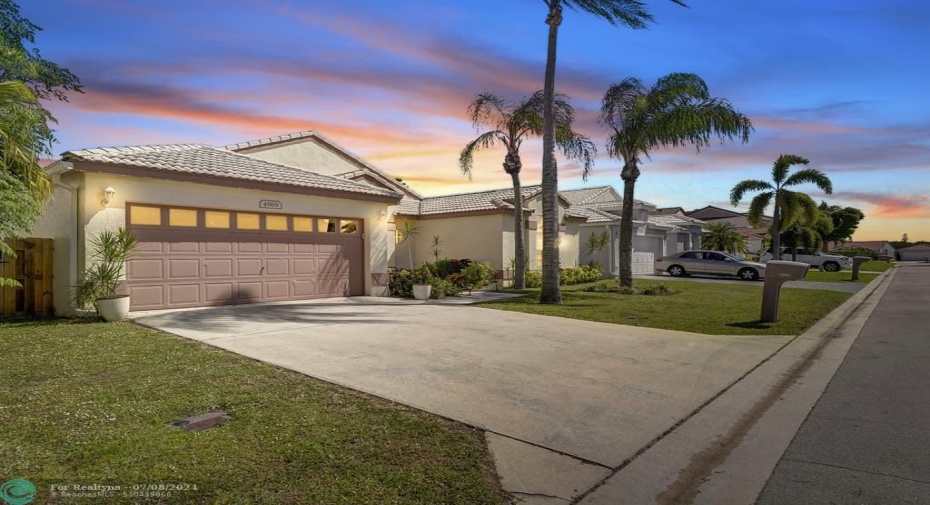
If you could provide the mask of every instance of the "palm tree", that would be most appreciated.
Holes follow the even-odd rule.
[[[723,251],[733,254],[745,254],[749,251],[746,238],[736,230],[733,224],[728,222],[712,222],[705,227],[701,238],[701,247],[704,249]]]
[[[513,286],[518,289],[525,289],[526,253],[524,235],[524,221],[520,174],[522,167],[520,148],[525,139],[541,135],[543,126],[542,112],[543,106],[543,91],[538,91],[518,104],[507,101],[492,93],[481,93],[469,107],[468,114],[477,130],[487,126],[487,130],[467,144],[460,154],[459,165],[463,173],[471,177],[475,152],[481,149],[500,145],[507,149],[503,164],[504,171],[511,176],[514,192],[515,248],[515,266]],[[556,133],[555,142],[566,157],[579,160],[583,165],[583,174],[585,178],[595,162],[596,148],[590,139],[573,131],[574,111],[565,95],[558,94],[554,96]]]
[[[771,182],[762,180],[746,180],[739,182],[730,192],[730,203],[735,207],[747,192],[760,191],[751,201],[748,216],[750,224],[757,227],[766,208],[774,202],[773,221],[771,229],[773,258],[777,260],[781,258],[780,243],[781,234],[803,216],[806,208],[813,204],[813,209],[807,209],[812,216],[817,205],[806,195],[787,189],[806,183],[814,184],[827,194],[832,194],[832,181],[820,170],[807,168],[798,170],[789,176],[791,165],[808,165],[810,160],[794,155],[780,155],[773,165]]]
[[[659,79],[653,87],[648,89],[637,78],[628,78],[608,88],[602,103],[602,121],[612,132],[608,142],[608,154],[624,162],[621,177],[624,183],[620,232],[620,284],[632,288],[632,250],[634,187],[640,174],[639,165],[643,157],[649,158],[651,149],[692,145],[698,150],[709,145],[713,136],[722,140],[738,137],[746,143],[753,129],[749,118],[735,110],[727,100],[711,97],[705,82],[697,75],[685,73],[673,73]]]
[[[810,196],[802,193],[797,193],[798,197],[794,202],[796,208],[788,212],[783,212],[783,216],[787,214],[792,214],[797,216],[792,225],[785,225],[785,218],[782,218],[784,230],[781,238],[783,242],[792,252],[792,261],[797,261],[797,253],[799,246],[814,252],[821,250],[825,243],[825,237],[832,233],[834,227],[832,219],[816,205]]]
[[[544,119],[542,173],[543,243],[543,267],[540,303],[549,304],[561,304],[561,295],[559,285],[559,254],[557,242],[558,236],[558,178],[555,151],[556,124],[555,117],[555,76],[558,28],[561,24],[563,4],[574,10],[583,11],[603,19],[615,26],[620,25],[635,29],[644,29],[653,19],[640,0],[543,0],[548,8],[546,22],[549,26],[548,34],[547,57],[544,81]],[[682,0],[670,0],[673,2],[686,7]]]

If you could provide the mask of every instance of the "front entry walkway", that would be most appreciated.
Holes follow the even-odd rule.
[[[563,503],[597,483],[616,467],[791,340],[786,336],[713,336],[617,325],[469,307],[380,298],[357,297],[312,302],[232,306],[141,315],[136,322],[412,406],[486,429],[505,490],[541,503]]]

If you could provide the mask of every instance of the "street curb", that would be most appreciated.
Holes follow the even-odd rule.
[[[576,498],[574,502],[586,505],[628,503],[687,504],[754,503],[781,457],[806,417],[825,389],[897,271],[894,267],[888,270],[804,332],[793,339],[651,446],[609,478]]]

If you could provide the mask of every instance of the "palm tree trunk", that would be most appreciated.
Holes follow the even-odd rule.
[[[562,300],[559,284],[559,254],[557,242],[559,225],[558,216],[558,180],[555,153],[555,134],[554,95],[558,28],[561,22],[562,10],[559,0],[549,0],[550,10],[546,22],[549,26],[547,56],[544,85],[544,120],[542,174],[543,245],[542,258],[542,282],[540,298],[540,304],[560,304]]]
[[[773,213],[772,236],[772,252],[774,260],[781,260],[780,241],[780,211],[778,193],[776,192],[774,209]]]
[[[523,204],[519,172],[511,172],[514,192],[515,246],[515,267],[513,285],[514,289],[525,289],[526,258],[525,241]],[[508,157],[512,156],[508,153]]]
[[[621,177],[624,183],[624,193],[621,212],[619,258],[619,277],[621,287],[632,287],[633,283],[632,274],[632,248],[634,193],[635,183],[640,173],[634,161],[625,165],[621,173]]]

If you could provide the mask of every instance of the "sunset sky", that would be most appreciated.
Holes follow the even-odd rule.
[[[82,79],[86,93],[49,106],[58,119],[56,153],[86,147],[170,143],[225,144],[314,128],[427,195],[506,187],[510,179],[501,171],[502,151],[491,151],[479,158],[470,182],[457,169],[458,151],[476,135],[464,112],[476,93],[491,91],[516,100],[542,87],[547,29],[542,0],[368,0],[19,0],[24,15],[44,29],[36,39],[43,56],[70,69]],[[606,133],[597,121],[600,100],[608,85],[633,75],[649,83],[670,72],[694,72],[706,80],[713,95],[726,98],[753,120],[756,130],[749,143],[716,145],[699,154],[687,148],[657,152],[643,164],[636,197],[664,206],[702,207],[708,204],[729,207],[728,192],[736,182],[748,178],[768,178],[772,161],[782,152],[804,156],[833,179],[833,196],[810,192],[816,199],[860,208],[867,214],[856,240],[930,239],[930,102],[927,98],[930,46],[930,3],[925,0],[690,0],[688,10],[665,0],[647,1],[657,21],[649,30],[620,29],[587,14],[566,10],[559,40],[557,89],[570,96],[578,112],[577,129],[593,138],[602,152],[592,176],[584,183],[577,165],[560,160],[560,188],[612,184],[620,189],[619,162],[606,156]],[[534,141],[524,148],[524,184],[539,183],[540,145]]]

